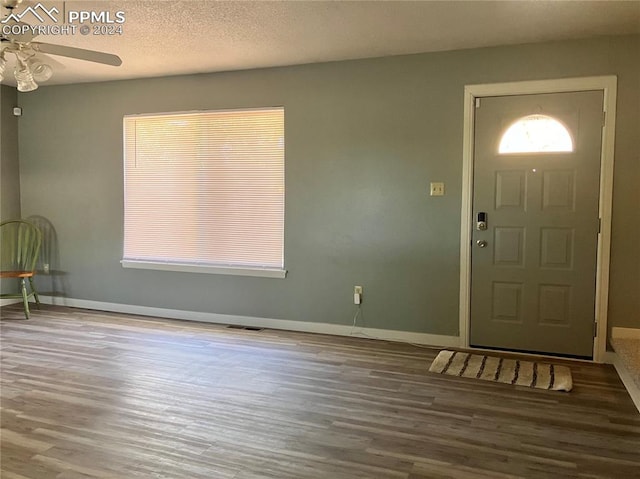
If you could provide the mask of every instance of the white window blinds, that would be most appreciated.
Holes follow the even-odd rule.
[[[124,165],[125,195],[123,261],[192,265],[283,269],[284,217],[284,108],[251,109],[134,116],[124,117]]]

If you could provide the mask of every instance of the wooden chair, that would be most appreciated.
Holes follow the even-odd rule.
[[[32,223],[21,220],[12,220],[0,223],[0,278],[17,278],[20,286],[20,293],[10,293],[0,294],[0,298],[19,298],[23,300],[25,316],[28,320],[30,316],[28,298],[33,296],[38,307],[40,306],[39,298],[33,283],[33,277],[35,273],[35,267],[41,246],[42,236],[40,230]],[[31,293],[27,292],[26,280],[28,279]]]

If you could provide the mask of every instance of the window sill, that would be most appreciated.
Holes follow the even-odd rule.
[[[285,278],[287,271],[283,269],[267,268],[258,268],[235,266],[224,266],[198,265],[182,263],[169,263],[135,260],[121,260],[122,267],[126,268],[166,271],[183,272],[213,274],[243,276],[278,278]]]

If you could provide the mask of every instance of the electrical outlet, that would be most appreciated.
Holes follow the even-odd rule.
[[[45,274],[49,274],[50,270],[50,265],[48,263],[44,263],[43,268],[43,270]]]
[[[363,290],[362,286],[354,286],[354,304],[359,305],[361,304],[362,300],[362,294]]]
[[[445,192],[445,186],[443,182],[431,182],[430,185],[430,195],[433,196],[444,196]]]

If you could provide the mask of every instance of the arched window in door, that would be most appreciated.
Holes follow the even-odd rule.
[[[500,142],[499,149],[499,154],[526,153],[538,153],[569,152],[573,151],[573,141],[569,132],[563,124],[554,118],[549,116],[539,114],[535,114],[520,118],[508,127]]]

